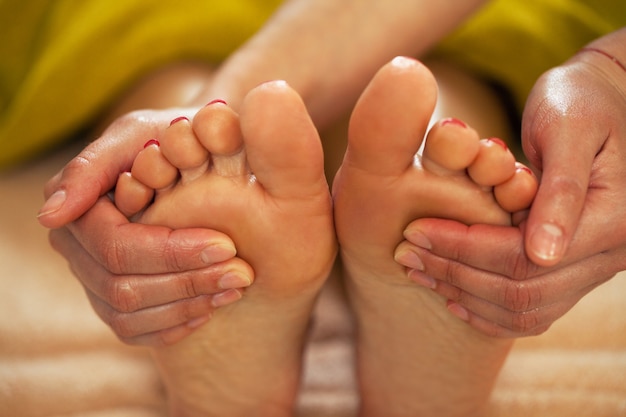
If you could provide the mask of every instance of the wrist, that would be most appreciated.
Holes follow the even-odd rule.
[[[624,28],[611,33],[588,44],[579,51],[579,54],[595,54],[603,57],[613,62],[618,67],[626,73],[626,28]]]

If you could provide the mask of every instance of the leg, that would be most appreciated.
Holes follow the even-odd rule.
[[[240,256],[251,264],[257,274],[255,283],[238,303],[215,312],[211,322],[178,344],[156,351],[155,356],[165,378],[175,415],[258,416],[288,416],[292,414],[299,382],[302,350],[309,319],[315,299],[333,264],[336,249],[328,188],[324,174],[321,142],[300,98],[282,82],[264,84],[252,91],[244,101],[240,119],[231,109],[220,103],[210,105],[201,110],[191,123],[184,119],[172,124],[161,140],[161,148],[151,144],[139,154],[132,169],[132,180],[156,191],[155,201],[137,216],[137,221],[174,227],[209,227],[225,232],[236,241]],[[119,184],[115,201],[126,207],[140,207],[144,201],[125,180]],[[175,144],[193,142],[206,150],[204,160],[189,160],[186,152]],[[155,176],[151,167],[168,165],[169,169],[160,170],[163,176]]]
[[[419,148],[435,105],[437,89],[434,79],[426,68],[412,60],[398,59],[382,69],[363,94],[352,115],[347,153],[333,185],[336,225],[349,293],[357,323],[357,359],[363,416],[445,415],[450,416],[477,415],[482,411],[501,365],[511,345],[511,341],[490,339],[478,333],[446,311],[446,302],[434,294],[415,287],[393,258],[394,249],[401,240],[403,229],[410,220],[421,217],[447,217],[470,223],[510,224],[512,214],[502,207],[519,208],[530,203],[534,195],[535,179],[525,170],[516,168],[514,158],[500,140],[480,140],[475,131],[457,120],[444,120],[432,128],[426,141],[423,158],[416,161],[414,156]],[[496,200],[497,190],[514,178],[516,195]],[[422,281],[428,277],[414,276]]]

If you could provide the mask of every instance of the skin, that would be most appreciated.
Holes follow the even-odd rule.
[[[215,260],[199,256],[205,247],[215,247],[214,231],[183,229],[174,233],[169,229],[133,225],[103,196],[114,186],[119,174],[130,169],[134,157],[143,146],[146,137],[158,137],[175,117],[186,116],[191,119],[199,107],[216,98],[225,100],[236,112],[248,90],[269,79],[284,79],[302,97],[317,128],[323,130],[346,115],[363,89],[377,70],[396,55],[420,55],[466,18],[484,2],[476,0],[460,2],[401,1],[389,9],[372,0],[349,2],[294,0],[285,4],[260,32],[217,69],[201,69],[179,66],[150,76],[134,89],[112,113],[103,117],[105,128],[98,140],[91,144],[46,184],[45,197],[50,200],[40,210],[39,220],[42,225],[55,229],[51,233],[52,244],[71,262],[75,271],[100,270],[99,278],[107,281],[107,291],[97,294],[100,316],[108,323],[124,322],[126,327],[135,331],[122,334],[125,341],[136,344],[171,343],[193,332],[187,321],[200,318],[197,309],[193,310],[179,299],[156,300],[154,294],[159,292],[157,283],[132,280],[139,274],[157,274],[167,281],[173,294],[187,294],[187,299],[208,295],[201,283]],[[134,284],[136,301],[129,310],[115,296],[130,278]],[[177,325],[164,330],[166,335],[154,330],[161,313],[181,318]],[[341,142],[324,145],[328,154],[342,155]],[[96,287],[93,274],[78,274],[88,289]],[[427,26],[434,16],[439,17],[436,29],[423,33],[415,28]],[[167,110],[129,111],[157,106]],[[394,36],[390,42],[385,35],[392,32]],[[162,92],[155,102],[154,91]],[[327,16],[333,16],[333,24],[329,25]],[[329,146],[340,150],[329,153]],[[369,52],[364,60],[363,49]],[[308,61],[315,65],[300,65]]]
[[[582,185],[588,183],[594,170],[607,171],[613,185],[619,185],[619,164],[596,157],[593,149],[573,155],[576,146],[560,149],[549,144],[564,142],[552,140],[555,129],[544,132],[539,129],[524,127],[524,145],[529,158],[542,172],[542,187],[527,223],[522,224],[521,231],[476,227],[471,228],[471,246],[449,222],[436,236],[430,231],[428,236],[432,246],[440,251],[427,254],[438,255],[443,273],[439,273],[430,265],[432,275],[448,283],[446,294],[467,310],[455,309],[465,318],[468,311],[478,313],[470,316],[470,323],[490,335],[516,336],[541,333],[586,293],[625,267],[620,260],[620,249],[625,238],[611,228],[611,235],[616,239],[602,242],[611,246],[600,255],[593,239],[586,239],[591,230],[605,230],[596,224],[603,211],[582,197],[586,191]],[[52,239],[57,247],[82,247],[92,254],[92,262],[100,265],[103,271],[127,274],[137,273],[138,266],[148,264],[154,273],[168,274],[175,286],[180,284],[179,272],[201,269],[206,266],[197,256],[206,241],[205,231],[182,231],[179,235],[187,241],[200,239],[176,254],[183,260],[174,267],[162,264],[162,248],[172,253],[178,242],[166,239],[170,233],[154,234],[159,250],[144,249],[129,225],[123,233],[116,233],[123,219],[106,201],[88,217],[92,222],[69,223],[90,208],[113,184],[118,173],[128,167],[139,144],[137,137],[146,137],[144,133],[162,129],[171,118],[161,112],[128,115],[117,121],[94,146],[90,147],[49,183],[46,189],[46,197],[58,190],[65,190],[66,203],[60,207],[52,204],[43,207],[40,222],[49,227],[68,225],[65,232],[53,232]],[[213,78],[207,80],[198,97],[213,97],[213,93],[230,98],[236,108],[243,89],[260,81],[237,68],[255,68],[262,77],[274,73],[258,51],[268,48],[280,57],[281,44],[288,47],[280,27],[286,30],[305,23],[298,20],[296,11],[305,3],[294,2],[274,19],[277,28],[264,30],[222,67]],[[315,95],[315,91],[331,91],[310,82],[311,74],[291,73],[285,62],[271,60],[277,74],[285,75],[302,95],[315,121],[322,126],[332,118],[337,108],[344,108],[349,99],[343,104]],[[361,60],[346,59],[345,67],[353,71],[332,71],[334,75],[324,82],[324,87],[336,87],[340,97],[353,97],[363,83],[364,76],[374,65],[358,64],[358,70],[350,64]],[[541,224],[555,222],[555,213],[559,213],[557,227],[563,231],[562,241],[548,258],[537,255],[537,249],[533,249],[533,237]],[[620,93],[623,89],[616,66],[602,56],[583,60],[593,60],[606,78],[599,81],[601,90],[607,90],[606,97],[614,97],[617,90],[617,109],[621,108]],[[482,273],[477,268],[491,270],[502,285],[485,296],[478,288],[478,280],[461,282],[461,275],[472,269],[477,277]],[[399,36],[390,48],[392,52],[406,51],[409,45],[413,53],[420,53],[438,38],[436,34],[431,37]],[[536,112],[534,103],[544,103],[543,95],[555,93],[546,84],[550,76],[546,75],[538,84],[525,116],[525,126],[530,126]],[[453,26],[477,5],[469,5],[463,10],[430,10],[442,16],[442,32]],[[319,14],[312,13],[309,29],[323,28],[329,36],[350,26],[347,20],[337,19],[342,23],[329,28],[322,24],[321,14],[328,11],[320,3]],[[586,274],[575,292],[558,290],[564,280],[573,271]],[[622,31],[600,40],[598,44],[619,57],[621,52],[617,46],[624,35]],[[569,172],[570,162],[564,155],[581,161],[581,169],[576,169],[577,181],[563,183],[561,172]],[[123,239],[133,253],[115,259],[105,255]],[[353,58],[349,52],[361,49],[337,47],[331,64],[343,61],[342,57]],[[509,243],[489,252],[489,239],[499,235]],[[315,56],[315,48],[300,48],[297,53],[312,55],[300,57],[305,60]],[[563,115],[559,109],[550,110],[543,104],[541,114]],[[503,266],[494,266],[507,247],[505,254],[510,261]],[[598,149],[607,136],[599,135],[591,143]],[[154,301],[140,296],[142,307],[154,307]],[[573,122],[568,117],[554,119],[563,127]],[[431,231],[434,226],[423,226],[433,221],[419,220],[423,230]],[[102,299],[103,305],[116,306],[109,295]],[[383,55],[382,46],[375,43],[373,55]],[[356,41],[365,44],[370,38],[363,33]],[[611,118],[618,126],[611,132],[621,132],[619,118]],[[565,98],[575,103],[577,99],[565,90]],[[341,84],[348,73],[356,75],[349,82]],[[532,281],[509,280],[510,278],[542,278]],[[322,68],[330,63],[323,59],[318,61]],[[474,263],[460,262],[471,255]],[[94,236],[102,239],[87,239],[87,230]],[[475,237],[481,237],[482,246],[476,246]],[[611,254],[608,265],[604,261],[606,252]],[[458,254],[456,260],[448,258],[453,251]],[[610,142],[623,140],[619,133]],[[589,125],[578,118],[574,124]],[[567,183],[576,185],[573,194]],[[600,259],[602,266],[601,273],[597,273]],[[609,216],[621,217],[611,210]],[[476,301],[471,305],[463,298]],[[109,240],[116,234],[120,240]],[[604,103],[596,103],[601,110]],[[585,210],[579,205],[585,201]],[[473,253],[479,248],[480,256]],[[375,26],[382,30],[386,25]],[[458,265],[457,272],[450,272]],[[552,75],[557,77],[558,69]],[[596,162],[604,164],[601,168]]]
[[[298,96],[283,82],[264,83],[247,94],[240,117],[221,102],[206,105],[191,121],[177,119],[157,141],[151,141],[136,157],[129,176],[121,175],[116,188],[116,205],[138,209],[128,214],[138,222],[179,227],[203,226],[224,231],[236,241],[240,256],[252,265],[257,278],[241,301],[214,312],[211,323],[177,344],[155,350],[155,357],[163,374],[173,415],[293,415],[303,348],[314,303],[335,259],[335,231],[339,239],[345,281],[357,325],[357,364],[362,416],[421,414],[480,415],[512,341],[488,338],[448,314],[442,297],[413,285],[392,255],[407,219],[435,213],[466,221],[511,224],[511,214],[502,207],[528,207],[537,189],[533,173],[517,169],[512,153],[496,139],[482,141],[474,129],[455,119],[443,119],[429,131],[420,164],[413,161],[424,136],[438,95],[435,79],[423,64],[407,58],[396,58],[378,72],[359,100],[351,117],[346,156],[333,184],[334,220],[332,215],[319,138]],[[139,184],[155,190],[155,200],[145,199]],[[449,376],[423,387],[433,372]],[[246,396],[231,396],[229,392],[246,392]],[[460,203],[472,201],[469,211]]]
[[[428,274],[438,279],[436,291],[457,303],[464,318],[473,326],[486,334],[505,337],[514,337],[541,334],[568,311],[584,296],[625,268],[626,232],[611,225],[623,223],[626,198],[623,192],[626,182],[623,165],[626,155],[626,123],[623,115],[626,104],[626,72],[604,55],[589,51],[578,54],[563,65],[547,72],[537,83],[528,101],[523,118],[523,145],[530,162],[541,175],[540,187],[527,219],[516,229],[481,226],[469,227],[446,221],[421,219],[409,225],[405,232],[407,240],[400,247],[414,249],[424,264]],[[626,42],[626,30],[623,29],[590,44],[613,55],[623,63],[626,55],[622,45]],[[536,237],[543,224],[548,224],[561,231],[562,237],[543,250]],[[421,245],[414,245],[419,238]]]

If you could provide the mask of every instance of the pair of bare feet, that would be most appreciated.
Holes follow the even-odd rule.
[[[332,270],[339,242],[345,282],[357,325],[357,365],[363,416],[468,415],[480,412],[511,342],[484,337],[447,312],[445,300],[417,282],[428,285],[427,276],[419,272],[419,263],[401,243],[403,230],[411,220],[422,217],[445,217],[469,223],[511,224],[511,214],[528,206],[535,194],[536,180],[498,140],[480,140],[476,132],[455,118],[436,123],[427,136],[422,158],[416,157],[436,103],[437,86],[429,70],[414,60],[399,57],[381,69],[358,101],[351,118],[347,152],[332,188],[332,197],[325,177],[322,144],[299,96],[282,81],[263,84],[247,94],[239,115],[222,102],[214,102],[199,111],[193,120],[176,119],[157,143],[152,141],[137,157],[130,173],[121,175],[116,191],[116,206],[135,221],[172,227],[208,227],[227,233],[237,245],[239,255],[255,270],[255,280],[241,300],[216,310],[209,322],[181,342],[154,351],[168,388],[173,416],[293,416],[308,323],[317,295]]]

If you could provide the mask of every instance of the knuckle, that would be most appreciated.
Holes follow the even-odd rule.
[[[198,290],[196,287],[194,280],[191,276],[187,275],[182,275],[180,283],[180,287],[181,295],[185,298],[192,298],[200,295]]]
[[[126,255],[128,251],[124,243],[114,239],[105,239],[99,252],[102,253],[103,262],[107,270],[114,274],[123,274],[128,267],[127,257]]]
[[[129,317],[127,314],[118,312],[116,311],[109,316],[107,323],[112,330],[119,338],[128,339],[137,336],[136,332],[135,332],[130,324]]]
[[[105,289],[105,297],[116,311],[124,313],[128,313],[136,311],[142,307],[140,298],[137,291],[131,279],[129,278],[116,277],[108,280]]]
[[[507,275],[514,280],[523,280],[528,278],[535,271],[535,267],[528,259],[524,251],[516,247],[504,259],[505,270]]]
[[[464,267],[462,259],[460,262],[449,261],[444,263],[443,268],[443,279],[451,285],[457,287],[460,283],[460,279],[464,274]]]
[[[538,288],[525,281],[507,281],[504,283],[503,298],[504,307],[513,312],[520,313],[528,311],[541,303],[541,293]]]
[[[535,310],[522,312],[513,313],[511,321],[511,329],[516,332],[520,333],[527,334],[531,332],[539,326],[539,319],[538,312]]]
[[[172,232],[170,232],[167,237],[161,251],[163,260],[166,268],[170,271],[180,271],[184,269],[184,263],[183,261],[186,256],[187,252],[179,239],[175,239]]]

